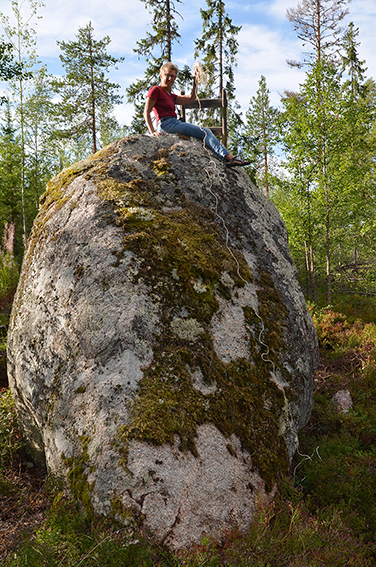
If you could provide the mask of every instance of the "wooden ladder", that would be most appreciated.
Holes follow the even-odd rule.
[[[182,121],[186,122],[186,109],[212,109],[221,108],[221,127],[208,127],[213,133],[216,136],[221,138],[222,145],[227,148],[227,98],[225,89],[222,89],[222,94],[221,98],[209,99],[200,99],[188,104],[180,106],[181,112],[181,117]],[[183,96],[184,91],[180,92]]]

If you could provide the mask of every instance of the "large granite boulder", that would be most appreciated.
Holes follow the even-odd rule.
[[[312,373],[318,358],[316,335],[300,289],[289,250],[286,229],[276,209],[250,181],[244,170],[228,169],[198,141],[170,135],[153,138],[143,136],[126,138],[62,172],[49,183],[28,244],[12,314],[8,338],[8,368],[10,384],[31,457],[55,473],[66,477],[72,489],[91,512],[115,517],[125,522],[142,521],[160,541],[175,549],[199,540],[203,533],[221,531],[232,516],[246,529],[252,521],[256,501],[271,499],[298,445],[297,432],[308,420],[312,404]]]

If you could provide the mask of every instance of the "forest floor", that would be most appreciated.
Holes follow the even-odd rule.
[[[146,534],[130,534],[129,530],[115,529],[84,517],[74,501],[62,495],[62,489],[47,478],[45,471],[36,469],[28,460],[14,422],[9,420],[7,433],[12,449],[5,458],[7,467],[0,467],[0,567],[31,566],[122,566],[197,566],[232,565],[311,567],[325,564],[341,567],[348,565],[367,566],[376,565],[376,423],[376,341],[375,304],[366,307],[354,314],[342,304],[337,310],[312,310],[321,348],[321,362],[314,375],[315,404],[311,419],[300,435],[300,449],[291,470],[291,475],[273,507],[269,511],[261,510],[252,533],[244,535],[233,525],[221,542],[207,540],[185,555],[178,557],[156,546]],[[349,390],[354,408],[345,414],[338,411],[332,403],[332,396],[340,390]],[[5,407],[9,393],[3,370],[0,374],[0,396],[3,400],[0,413]],[[70,535],[69,525],[77,526],[75,540]]]

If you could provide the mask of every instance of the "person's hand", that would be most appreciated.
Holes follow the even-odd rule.
[[[151,135],[152,137],[157,136],[159,136],[163,134],[160,132],[153,131],[155,132],[151,133]]]

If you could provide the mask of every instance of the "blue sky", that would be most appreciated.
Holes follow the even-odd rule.
[[[137,41],[145,36],[146,31],[150,29],[151,15],[140,0],[114,0],[108,3],[101,0],[44,0],[45,6],[40,8],[38,12],[40,19],[32,21],[37,30],[39,59],[48,66],[48,72],[61,75],[62,71],[59,60],[59,48],[55,42],[73,40],[78,29],[91,21],[97,40],[108,34],[112,40],[108,49],[114,56],[122,56],[126,59],[112,75],[112,79],[121,85],[121,94],[125,94],[125,88],[137,78],[143,75],[145,63],[137,58],[133,51]],[[304,78],[304,71],[288,68],[286,59],[301,60],[303,48],[286,16],[286,10],[297,5],[297,0],[266,0],[262,2],[243,0],[225,1],[226,9],[234,24],[243,26],[237,38],[239,42],[238,66],[235,72],[236,94],[243,110],[247,109],[251,97],[255,95],[261,74],[265,75],[271,94],[272,105],[278,106],[281,92],[297,89]],[[376,0],[353,0],[349,5],[350,13],[345,20],[346,24],[352,21],[359,30],[359,52],[361,59],[365,59],[368,67],[367,76],[376,78],[376,56],[374,45],[376,18]],[[188,0],[176,6],[183,19],[177,18],[182,43],[174,47],[174,62],[179,66],[186,64],[193,66],[194,40],[202,33],[202,23],[199,10],[206,7],[206,0]],[[120,123],[130,124],[133,106],[125,102],[115,110]],[[11,15],[11,0],[0,0],[0,12]],[[27,20],[29,0],[23,0],[22,12]]]

